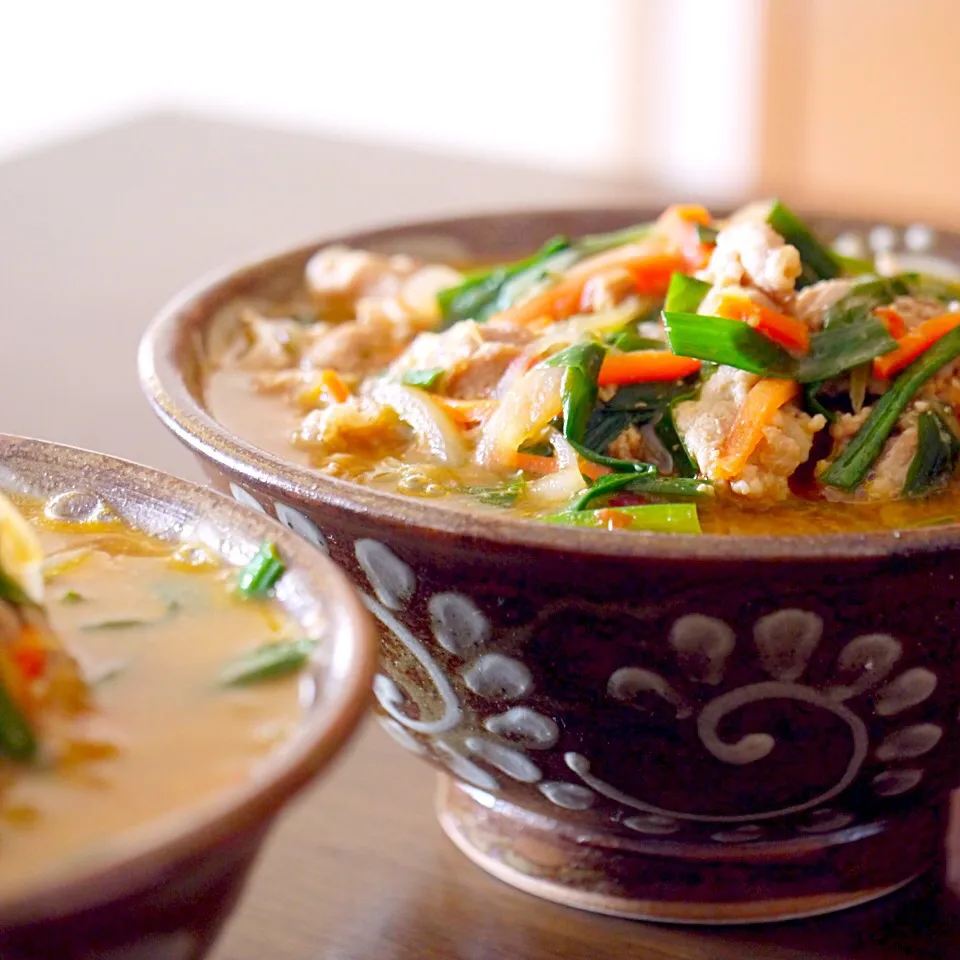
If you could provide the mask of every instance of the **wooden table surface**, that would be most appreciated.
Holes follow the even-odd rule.
[[[208,269],[253,251],[373,222],[506,206],[643,201],[643,192],[515,168],[158,114],[0,165],[0,307],[4,334],[0,351],[0,429],[100,449],[198,479],[192,460],[153,420],[137,388],[134,359],[138,336],[153,312],[177,289]],[[327,777],[292,809],[272,836],[240,908],[214,953],[216,960],[718,960],[960,958],[960,909],[936,883],[915,887],[892,902],[823,920],[752,929],[667,928],[585,915],[519,894],[484,875],[449,846],[432,819],[433,776],[423,764],[402,752],[372,722]]]

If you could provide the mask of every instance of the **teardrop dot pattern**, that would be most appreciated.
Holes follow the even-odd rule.
[[[488,653],[483,655],[468,667],[463,674],[464,683],[472,692],[483,698],[511,700],[520,698],[530,693],[533,688],[533,678],[529,670],[522,662],[499,653]]]
[[[277,519],[294,532],[326,554],[329,554],[329,547],[325,536],[311,520],[298,511],[283,503],[277,502],[274,506]]]
[[[401,560],[386,545],[371,539],[361,539],[356,542],[354,550],[358,562],[374,590],[377,598],[383,605],[392,610],[401,610],[412,597],[416,584],[415,574],[410,566]]]
[[[561,781],[546,781],[538,784],[539,791],[554,805],[564,809],[575,810],[586,810],[594,804],[596,796],[590,789],[579,785]]]
[[[262,504],[251,494],[246,490],[235,483],[230,483],[229,487],[232,495],[236,501],[242,505],[258,511],[262,513],[267,513]]]
[[[877,749],[875,755],[879,761],[894,761],[919,757],[927,753],[935,747],[942,737],[942,728],[932,723],[921,723],[894,731],[885,738]]]
[[[809,834],[822,834],[845,828],[854,822],[853,815],[846,812],[838,811],[827,808],[823,808],[810,815],[807,822],[798,826],[798,832]]]
[[[698,614],[690,614],[678,618],[670,628],[669,641],[686,676],[692,681],[715,685],[722,680],[727,660],[735,645],[735,635],[729,625],[719,619]]]
[[[680,822],[674,818],[655,814],[628,817],[623,822],[626,827],[640,833],[653,836],[665,836],[673,834],[680,830]]]
[[[712,839],[717,842],[727,844],[752,843],[762,838],[765,832],[763,828],[758,825],[749,824],[729,830],[720,831],[712,835]]]
[[[810,659],[821,639],[823,631],[823,621],[816,613],[794,609],[785,609],[761,617],[756,623],[754,629],[754,641],[766,673],[773,678],[786,682],[796,681],[804,674]]]
[[[458,593],[444,592],[433,595],[428,603],[433,636],[441,646],[450,653],[462,659],[477,654],[490,639],[491,630],[489,621],[470,598]]]
[[[916,667],[907,670],[878,691],[874,697],[874,707],[878,715],[886,717],[898,714],[922,703],[934,692],[937,684],[937,677],[927,668]]]
[[[500,777],[536,790],[554,807],[581,812],[595,807],[601,790],[613,816],[630,830],[653,837],[681,833],[690,816],[652,809],[646,801],[622,794],[590,775],[590,762],[567,767],[584,782],[544,779],[544,768],[529,753],[552,751],[562,745],[558,720],[522,701],[535,693],[532,673],[520,659],[489,649],[493,634],[490,622],[473,598],[451,590],[424,597],[431,642],[420,640],[390,612],[408,608],[418,597],[415,571],[382,542],[364,538],[353,545],[357,561],[375,595],[365,598],[382,624],[410,649],[437,685],[447,711],[441,721],[414,721],[403,709],[409,698],[394,679],[382,674],[375,679],[374,692],[388,715],[377,718],[388,734],[407,750],[436,759],[455,776],[491,794],[501,789]],[[682,682],[672,683],[645,664],[624,664],[611,674],[607,686],[610,700],[641,709],[658,699],[675,711],[677,724],[693,723],[717,699],[734,708],[758,696],[798,700],[826,707],[855,722],[842,703],[866,703],[886,725],[884,736],[870,746],[877,762],[895,765],[873,774],[868,784],[877,798],[897,797],[916,789],[924,779],[923,765],[899,766],[928,756],[942,742],[943,730],[937,723],[898,723],[900,718],[929,700],[939,687],[936,674],[926,666],[899,667],[904,655],[901,641],[886,633],[863,633],[842,646],[825,681],[816,687],[802,685],[824,634],[823,620],[810,610],[784,609],[758,617],[749,633],[756,667],[771,680],[754,683],[757,693],[738,687],[704,701],[705,687],[721,685],[733,657],[742,658],[734,628],[720,618],[692,612],[676,618],[666,637]],[[776,740],[765,731],[755,731],[733,744],[714,744],[714,756],[746,771],[776,751]],[[488,736],[462,733],[462,725],[472,712],[459,702],[429,646],[452,658],[468,690],[481,701],[490,701],[499,712],[484,715],[479,707],[473,708],[475,722]],[[796,827],[798,835],[828,833],[854,824],[853,814],[816,803],[807,806]],[[322,550],[328,541],[313,521],[285,503],[273,503],[279,521]],[[761,824],[742,822],[711,833],[715,843],[754,843],[768,834]],[[912,227],[902,237],[911,254],[927,253],[934,241],[927,228]],[[235,500],[264,514],[268,509],[242,486],[229,484]],[[882,229],[868,238],[874,252],[889,250],[898,239]],[[66,516],[99,507],[87,500],[65,500],[59,507]],[[844,241],[853,256],[856,237]]]
[[[913,789],[920,784],[923,777],[923,771],[916,769],[899,769],[885,771],[874,777],[872,783],[873,790],[878,796],[885,797],[899,796]]]
[[[469,752],[513,779],[525,783],[536,783],[544,778],[537,765],[520,750],[478,737],[468,737],[465,741],[465,746]]]
[[[501,738],[524,748],[535,750],[547,750],[555,746],[559,739],[559,727],[552,719],[526,707],[513,707],[503,713],[488,717],[484,722],[484,726],[488,731]]]

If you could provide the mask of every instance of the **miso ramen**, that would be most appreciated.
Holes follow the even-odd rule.
[[[247,780],[257,763],[288,737],[302,715],[297,677],[312,646],[271,594],[284,562],[268,543],[242,571],[225,564],[203,547],[155,541],[117,521],[78,524],[47,518],[42,502],[17,501],[22,511],[0,496],[0,849],[0,893],[24,886],[51,868],[95,853],[102,843]]]
[[[553,238],[523,260],[465,268],[340,246],[322,248],[306,264],[301,290],[282,303],[254,299],[232,304],[216,319],[207,341],[205,403],[222,424],[263,448],[358,484],[448,505],[581,527],[686,533],[811,533],[904,527],[953,521],[960,513],[955,471],[960,450],[960,286],[947,273],[904,272],[889,254],[861,260],[841,255],[780,201],[754,203],[723,220],[699,206],[671,205],[658,219],[609,234]]]

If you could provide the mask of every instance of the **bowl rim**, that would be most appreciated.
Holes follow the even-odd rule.
[[[608,217],[626,224],[655,217],[660,210],[645,204],[513,209],[370,226],[246,258],[209,271],[168,300],[146,328],[137,350],[140,385],[156,415],[178,439],[195,453],[259,488],[308,503],[319,501],[337,510],[386,519],[417,532],[454,538],[475,548],[492,545],[621,559],[776,561],[885,559],[894,556],[960,548],[960,525],[807,535],[678,534],[611,531],[555,526],[532,519],[472,514],[461,508],[373,489],[329,476],[262,449],[221,425],[192,395],[175,357],[181,324],[191,315],[204,312],[204,303],[235,284],[263,275],[330,244],[395,243],[405,237],[455,237],[455,228],[576,216]],[[806,216],[854,229],[870,230],[877,221],[803,211]],[[907,224],[889,222],[903,230]]]
[[[55,461],[58,470],[65,461],[86,484],[112,470],[123,475],[123,487],[147,502],[167,508],[181,501],[207,517],[224,519],[229,528],[276,542],[291,569],[300,572],[309,597],[320,598],[329,617],[324,626],[329,645],[322,644],[323,681],[293,734],[275,752],[257,761],[249,776],[240,784],[216,790],[179,809],[162,814],[95,848],[88,858],[55,864],[17,893],[0,898],[0,927],[8,928],[55,919],[102,906],[141,892],[176,871],[178,865],[192,860],[232,839],[265,831],[286,802],[308,785],[349,740],[366,715],[377,665],[377,640],[372,620],[349,581],[330,559],[279,522],[209,488],[128,460],[54,442],[0,433],[0,464],[17,454]]]

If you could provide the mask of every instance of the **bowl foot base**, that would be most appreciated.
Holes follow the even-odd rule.
[[[922,809],[884,830],[866,837],[843,839],[824,837],[821,843],[770,843],[687,847],[674,843],[635,841],[572,826],[494,798],[441,774],[437,799],[438,818],[442,829],[459,850],[483,870],[515,888],[553,902],[591,912],[632,919],[677,924],[729,925],[783,922],[845,910],[882,898],[908,885],[936,864],[943,837],[944,812],[936,807]]]

